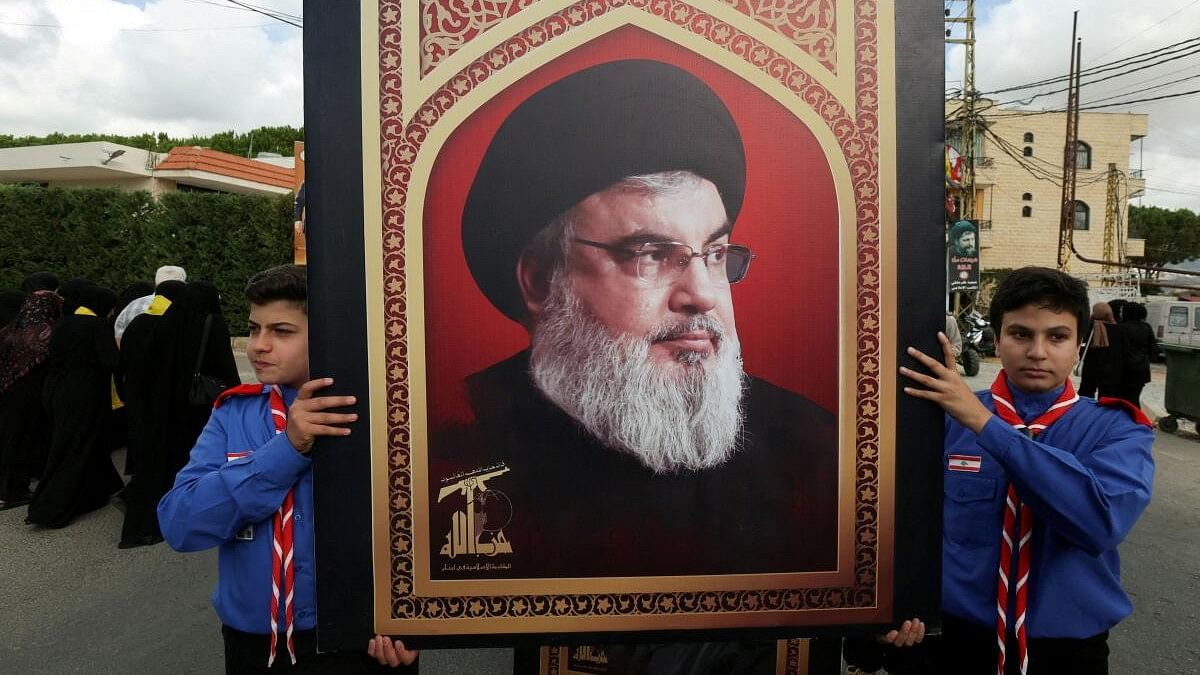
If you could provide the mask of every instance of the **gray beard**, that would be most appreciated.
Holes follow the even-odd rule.
[[[605,445],[637,457],[647,467],[659,475],[717,467],[735,454],[742,435],[743,421],[741,401],[744,388],[744,376],[737,337],[727,332],[716,318],[705,314],[665,325],[644,336],[613,335],[583,307],[566,276],[556,272],[542,315],[532,335],[531,374],[537,388]],[[706,330],[717,336],[715,355],[681,350],[675,357],[681,368],[671,372],[652,363],[648,352],[654,342],[693,330]]]

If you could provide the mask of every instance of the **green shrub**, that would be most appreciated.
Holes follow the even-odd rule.
[[[32,186],[1,185],[0,196],[0,289],[16,289],[25,275],[37,271],[52,271],[64,280],[81,276],[118,291],[135,280],[153,281],[154,271],[162,264],[179,264],[187,270],[189,280],[208,279],[221,291],[223,310],[234,334],[244,334],[248,307],[241,293],[247,278],[257,271],[292,260],[292,196],[260,196],[191,192],[166,193],[156,202],[148,192],[126,192],[115,189],[48,189]]]

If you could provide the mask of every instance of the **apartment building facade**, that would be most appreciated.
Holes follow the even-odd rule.
[[[1061,182],[1066,132],[1065,112],[1029,112],[995,106],[989,101],[980,102],[982,129],[976,136],[975,204],[973,217],[980,221],[981,270],[1012,269],[1027,265],[1056,266],[1062,198]],[[1084,258],[1103,260],[1110,163],[1119,171],[1115,216],[1119,225],[1114,257],[1133,258],[1143,255],[1143,240],[1128,238],[1128,203],[1146,189],[1138,158],[1139,142],[1148,132],[1147,114],[1080,112],[1076,154],[1077,172],[1075,222],[1072,234],[1075,248]],[[1072,257],[1067,267],[1072,274],[1091,275],[1100,273],[1103,266]],[[948,142],[962,152],[961,135],[951,120],[947,130]],[[956,103],[947,106],[948,119],[953,120]]]

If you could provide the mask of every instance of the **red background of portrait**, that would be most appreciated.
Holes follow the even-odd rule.
[[[676,65],[703,79],[729,108],[743,136],[747,165],[747,183],[743,205],[730,241],[751,246],[756,256],[746,280],[732,287],[736,323],[747,372],[810,399],[836,414],[838,355],[838,212],[832,175],[819,143],[803,122],[763,92],[717,64],[664,39],[627,26],[596,39],[543,66],[486,103],[453,132],[435,161],[427,190],[424,220],[427,386],[431,428],[435,429],[447,421],[470,419],[462,379],[529,346],[527,332],[494,308],[476,286],[462,252],[460,223],[466,197],[487,146],[504,119],[528,96],[566,75],[602,62],[630,58],[652,59]]]

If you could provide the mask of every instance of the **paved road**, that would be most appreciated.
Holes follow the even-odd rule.
[[[24,508],[0,513],[0,672],[33,675],[59,673],[217,673],[222,671],[221,640],[207,597],[215,579],[215,553],[177,554],[163,545],[126,551],[116,549],[122,514],[106,507],[61,530],[35,530],[23,524]],[[1158,466],[1154,501],[1123,547],[1124,580],[1135,602],[1135,614],[1112,633],[1114,675],[1200,673],[1200,649],[1192,638],[1200,610],[1200,493],[1193,488],[1200,482],[1200,440],[1187,430],[1174,437],[1160,433],[1154,449]],[[484,675],[511,673],[510,650],[429,651],[422,657],[423,675],[465,673]],[[987,387],[999,366],[991,361],[971,383],[978,388]],[[1161,395],[1161,381],[1147,389],[1147,400]]]

